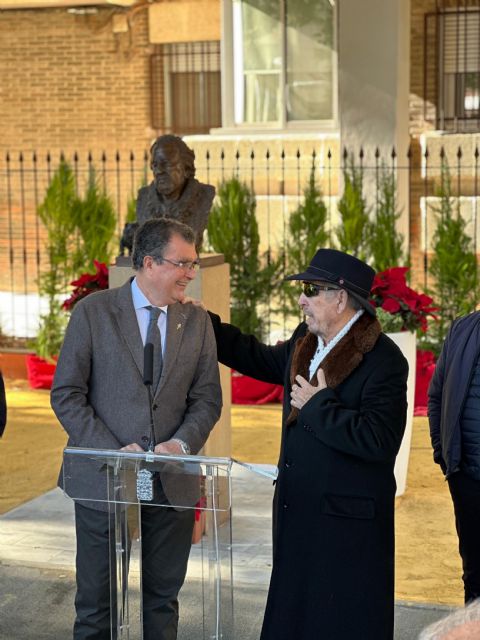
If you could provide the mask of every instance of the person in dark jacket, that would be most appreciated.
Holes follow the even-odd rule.
[[[381,330],[374,309],[367,300],[375,273],[368,265],[354,257],[332,249],[319,249],[306,270],[286,279],[303,281],[303,290],[298,301],[306,317],[287,342],[268,347],[211,314],[219,360],[245,374],[261,380],[284,385],[283,429],[278,478],[274,496],[273,566],[261,640],[392,640],[393,634],[394,594],[394,465],[406,424],[406,387],[408,364],[398,348]]]
[[[454,507],[456,525],[463,568],[463,578],[466,603],[480,597],[480,311],[455,320],[448,332],[430,384],[428,406],[430,429],[434,461],[439,464],[448,481]]]
[[[7,413],[6,396],[4,383],[3,378],[1,371],[0,372],[0,438],[3,434],[6,426]]]

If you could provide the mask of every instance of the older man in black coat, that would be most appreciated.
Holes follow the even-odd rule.
[[[405,429],[407,362],[395,344],[382,333],[373,308],[367,300],[374,276],[374,270],[355,257],[330,249],[320,249],[304,272],[286,279],[303,281],[303,292],[298,300],[306,317],[288,341],[276,346],[266,346],[211,314],[216,337],[219,360],[245,374],[265,381],[285,384],[282,442],[274,501],[273,568],[261,640],[392,640],[393,633],[394,593],[394,464]]]

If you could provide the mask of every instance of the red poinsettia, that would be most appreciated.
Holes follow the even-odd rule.
[[[94,274],[88,273],[82,274],[78,279],[71,282],[71,286],[75,287],[70,297],[62,303],[62,308],[67,311],[71,311],[77,302],[91,293],[108,288],[108,269],[105,263],[101,263],[95,260],[94,259],[95,272]]]
[[[416,292],[408,286],[405,277],[409,267],[394,267],[376,274],[371,292],[371,301],[373,305],[390,314],[397,316],[400,330],[411,331],[419,329],[425,333],[427,329],[428,316],[435,318],[434,311],[438,310],[433,304],[433,299],[425,294]]]

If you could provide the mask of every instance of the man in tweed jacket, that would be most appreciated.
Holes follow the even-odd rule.
[[[92,294],[77,304],[72,314],[58,362],[51,397],[52,407],[69,437],[68,446],[144,451],[150,439],[149,396],[143,384],[143,348],[146,338],[151,306],[161,308],[158,324],[162,341],[163,363],[158,385],[153,391],[153,419],[157,454],[195,454],[201,449],[220,414],[221,394],[214,336],[208,315],[201,309],[181,304],[186,286],[195,276],[198,261],[193,230],[178,221],[165,218],[147,221],[137,231],[132,259],[136,277],[119,288]],[[194,520],[194,509],[179,510],[142,505],[143,624],[145,640],[173,640],[177,637],[178,611],[177,594],[185,578]],[[77,544],[77,580],[75,640],[110,638],[111,613],[116,607],[109,590],[111,554],[111,515],[105,511],[105,503],[75,501]],[[76,495],[101,500],[104,487],[93,477],[79,472],[69,481],[77,488]],[[158,479],[156,491],[168,492]]]

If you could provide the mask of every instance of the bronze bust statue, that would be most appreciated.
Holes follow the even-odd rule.
[[[162,217],[172,217],[192,227],[196,236],[196,247],[198,252],[201,248],[203,237],[215,192],[215,188],[211,185],[201,183],[195,179],[195,154],[179,137],[172,135],[164,135],[157,138],[150,150],[151,160],[150,166],[153,172],[154,180],[149,186],[139,189],[136,209],[138,225],[151,218]]]

